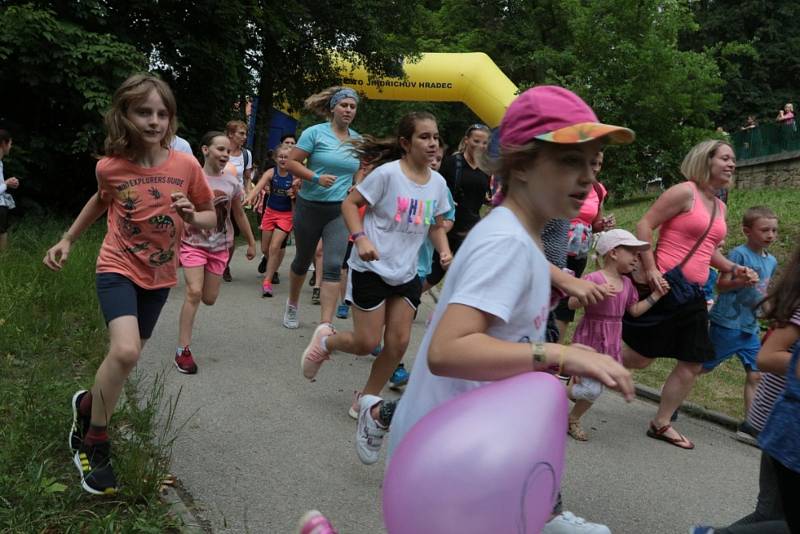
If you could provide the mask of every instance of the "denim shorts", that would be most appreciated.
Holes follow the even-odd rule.
[[[106,325],[116,318],[124,316],[135,316],[138,321],[140,339],[149,339],[156,324],[162,308],[166,301],[169,294],[169,288],[149,289],[141,288],[125,276],[115,273],[96,273],[96,290],[101,309],[105,319]]]
[[[737,356],[747,371],[758,371],[756,363],[757,355],[761,347],[761,343],[758,334],[731,329],[716,324],[712,322],[710,326],[710,338],[715,350],[715,359],[705,362],[702,367],[706,370],[712,370],[725,361],[735,355]]]

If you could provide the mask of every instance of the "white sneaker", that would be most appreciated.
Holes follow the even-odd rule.
[[[330,352],[323,348],[322,342],[323,338],[336,333],[329,323],[321,323],[315,330],[309,343],[301,356],[301,370],[304,377],[313,381],[320,368],[325,361],[330,359]]]
[[[555,517],[545,525],[541,532],[543,534],[611,534],[610,529],[605,525],[588,522],[583,518],[575,516],[572,512],[565,511]]]
[[[297,307],[289,304],[288,299],[285,306],[283,321],[283,327],[290,329],[296,329],[299,327],[299,323],[297,313]]]
[[[355,444],[357,455],[363,464],[370,465],[377,462],[384,435],[386,434],[387,429],[380,426],[378,422],[374,420],[370,412],[375,405],[383,401],[381,398],[373,395],[362,395],[359,400],[359,410]]]

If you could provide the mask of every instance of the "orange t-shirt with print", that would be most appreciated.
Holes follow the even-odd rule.
[[[121,157],[103,158],[97,163],[96,172],[100,199],[109,203],[107,214],[108,231],[102,244],[96,265],[96,273],[116,273],[126,277],[145,290],[176,286],[177,282],[177,259],[183,227],[183,221],[172,206],[172,193],[181,192],[195,205],[211,202],[213,194],[208,185],[201,167],[193,156],[172,150],[165,162],[154,168],[143,168]]]

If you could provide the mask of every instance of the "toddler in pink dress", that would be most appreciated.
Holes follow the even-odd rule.
[[[640,252],[649,248],[650,244],[639,240],[631,233],[622,229],[615,229],[599,234],[596,245],[596,252],[602,259],[602,268],[583,277],[600,285],[611,285],[615,292],[598,303],[586,306],[584,314],[572,338],[572,342],[586,345],[599,353],[598,357],[610,356],[621,363],[622,319],[626,312],[634,316],[639,316],[651,308],[664,295],[660,293],[653,293],[640,302],[639,295],[628,274],[632,272],[637,265]],[[568,433],[576,440],[585,441],[589,438],[580,426],[580,419],[597,399],[603,391],[602,383],[592,379],[573,377],[568,388],[568,395],[575,403],[569,415]],[[573,297],[569,299],[570,310],[580,307],[578,300]]]

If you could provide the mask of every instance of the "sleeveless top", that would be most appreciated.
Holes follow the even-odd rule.
[[[697,186],[693,181],[689,181],[693,196],[692,205],[689,211],[681,213],[665,222],[660,227],[656,253],[656,263],[659,270],[665,273],[681,263],[709,225],[710,213],[700,199]],[[726,237],[725,204],[715,197],[713,201],[717,203],[717,214],[714,222],[700,246],[682,268],[682,272],[688,281],[704,285],[707,279],[712,255],[721,241]]]
[[[266,202],[267,207],[275,211],[287,212],[292,210],[292,199],[288,196],[292,186],[293,176],[288,173],[284,176],[281,176],[277,166],[275,166],[273,176],[270,182],[270,193]]]
[[[800,355],[800,346],[795,346],[786,376],[787,382],[786,388],[774,406],[765,427],[759,435],[759,444],[763,451],[794,472],[800,473],[800,413],[800,380],[797,376],[797,366]]]

